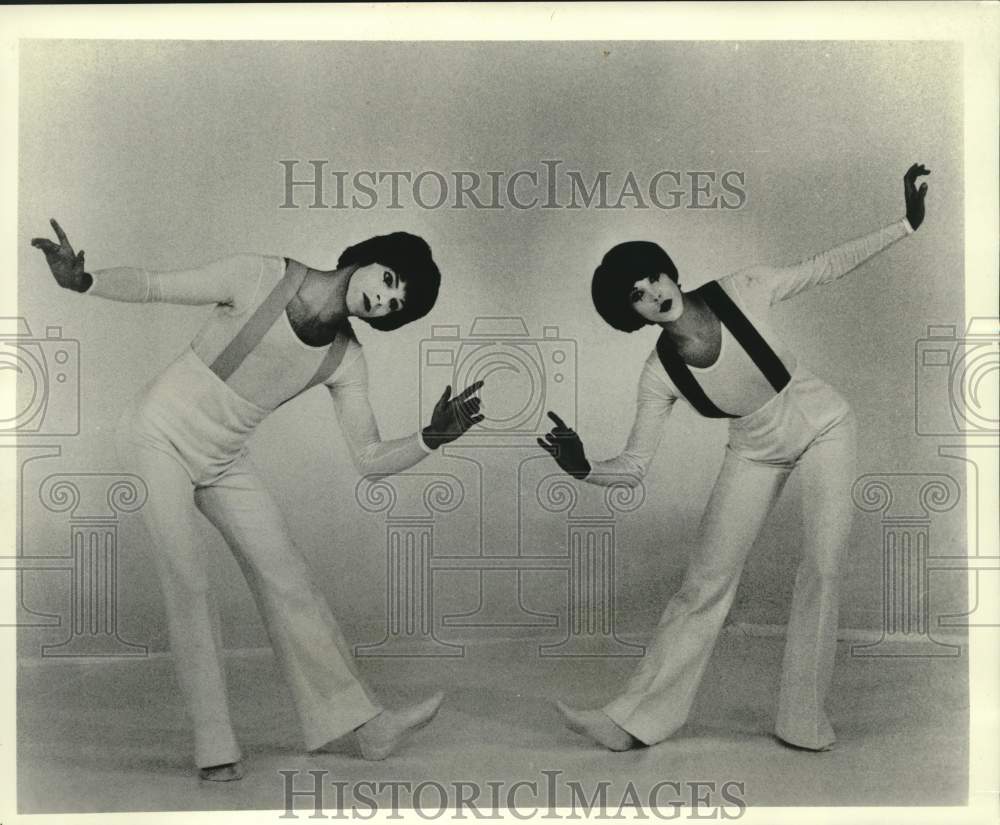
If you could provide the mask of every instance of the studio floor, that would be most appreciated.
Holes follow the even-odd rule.
[[[268,651],[235,652],[227,662],[233,716],[244,751],[244,781],[222,784],[200,782],[193,769],[184,709],[169,657],[95,662],[27,662],[19,669],[18,808],[21,813],[205,810],[285,810],[282,771],[301,771],[300,784],[309,782],[307,770],[327,770],[329,779],[350,783],[364,780],[435,781],[439,783],[545,781],[542,771],[562,771],[560,782],[577,781],[590,794],[600,781],[610,782],[608,798],[618,803],[629,781],[643,794],[663,780],[742,783],[742,797],[748,806],[823,805],[960,805],[966,803],[968,718],[966,650],[954,658],[856,658],[842,641],[829,708],[839,740],[833,751],[818,754],[786,748],[770,735],[783,640],[728,632],[720,638],[688,724],[673,738],[655,747],[619,754],[601,750],[565,728],[550,699],[558,697],[578,706],[597,706],[611,697],[635,664],[635,659],[539,658],[532,640],[471,642],[463,658],[362,659],[359,666],[382,702],[391,708],[444,689],[446,700],[435,722],[412,736],[384,763],[363,762],[349,736],[323,754],[305,755],[291,702]],[[569,793],[562,784],[558,803],[569,804]],[[312,809],[307,799],[296,806]]]

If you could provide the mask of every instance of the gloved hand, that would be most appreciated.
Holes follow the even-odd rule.
[[[548,415],[556,425],[553,429],[542,438],[537,439],[538,444],[550,454],[561,468],[567,473],[578,479],[583,479],[591,472],[591,466],[585,455],[584,447],[578,435],[554,412],[549,411]]]

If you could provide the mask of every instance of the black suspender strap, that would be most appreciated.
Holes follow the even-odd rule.
[[[734,418],[738,416],[721,411],[707,396],[684,361],[677,352],[665,329],[657,341],[657,352],[661,362],[675,386],[698,413],[708,418]]]
[[[745,315],[717,281],[711,281],[698,290],[708,305],[750,357],[777,393],[790,382],[790,376],[785,366],[778,356]]]
[[[695,290],[730,332],[768,381],[776,392],[780,392],[790,381],[790,376],[784,364],[742,311],[717,281],[712,281]],[[657,354],[668,375],[678,390],[699,414],[712,418],[733,418],[740,417],[721,410],[710,400],[687,365],[680,356],[665,330],[657,341]]]

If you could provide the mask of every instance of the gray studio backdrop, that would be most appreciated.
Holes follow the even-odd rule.
[[[413,471],[458,479],[462,501],[431,511],[435,556],[565,555],[569,514],[539,500],[538,486],[556,467],[526,437],[550,403],[576,426],[593,458],[618,453],[631,426],[638,375],[656,333],[619,334],[604,326],[590,304],[589,279],[606,248],[624,239],[656,239],[672,254],[686,289],[755,262],[792,262],[902,217],[902,173],[915,160],[932,169],[926,226],[843,281],[801,296],[776,309],[777,325],[808,365],[848,397],[860,420],[859,474],[963,475],[963,463],[943,457],[914,427],[916,402],[948,407],[945,393],[917,400],[915,352],[929,325],[963,324],[963,177],[960,49],[947,43],[349,43],[33,41],[21,43],[18,314],[43,349],[55,334],[79,342],[78,375],[50,389],[51,415],[79,389],[79,434],[42,422],[22,444],[59,446],[60,454],[23,463],[21,551],[25,556],[69,556],[72,513],[46,506],[39,491],[49,476],[116,473],[112,428],[121,407],[185,347],[209,309],[113,303],[59,291],[29,240],[57,217],[92,268],[126,265],[179,269],[238,252],[281,254],[330,268],[346,244],[400,228],[426,237],[443,272],[443,294],[430,316],[392,335],[357,326],[370,367],[371,399],[384,436],[401,436],[420,425],[421,409],[448,381],[448,363],[427,358],[437,335],[460,373],[461,347],[478,318],[513,318],[524,358],[565,353],[558,385],[551,371],[519,372],[516,358],[488,370],[485,404],[499,417],[518,418],[519,435],[483,450],[429,458]],[[325,391],[317,389],[274,414],[253,438],[252,452],[353,643],[376,642],[385,631],[387,511],[357,503],[357,481]],[[646,481],[645,500],[631,512],[613,512],[618,631],[648,630],[679,580],[709,489],[721,462],[726,424],[701,420],[679,405]],[[590,181],[606,170],[613,202],[630,171],[642,187],[660,170],[682,174],[682,203],[667,210],[627,197],[620,208],[515,208],[451,208],[422,208],[407,191],[394,209],[384,183],[373,208],[313,208],[309,189],[298,187],[288,207],[283,161],[295,161],[294,178],[310,178],[312,160],[323,161],[329,207],[335,171],[398,171],[477,172],[545,171],[550,160]],[[435,632],[444,640],[474,632],[441,617],[473,612],[495,587],[486,636],[528,631],[558,636],[567,619],[565,570],[522,572],[517,604],[517,571],[485,576],[472,567],[442,571],[433,581]],[[732,619],[778,625],[786,616],[801,534],[796,482],[792,481],[749,559]],[[162,651],[167,639],[148,535],[135,513],[117,516],[117,623],[121,637]],[[877,631],[882,627],[883,526],[878,513],[857,511],[843,600],[842,626]],[[204,546],[230,647],[267,643],[244,582],[221,540],[205,523]],[[35,613],[65,615],[70,609],[71,568],[24,573],[23,605]],[[740,208],[692,208],[689,171],[742,173]],[[959,507],[932,520],[933,552],[964,552],[964,514]],[[931,610],[962,611],[965,579],[956,572],[935,578]],[[66,623],[21,634],[25,656],[63,637]],[[609,517],[599,491],[581,490],[577,514]],[[531,628],[531,612],[555,616],[560,625]],[[421,194],[426,204],[438,198],[432,175]],[[532,195],[530,178],[522,177],[514,194]],[[722,194],[717,181],[700,203]]]

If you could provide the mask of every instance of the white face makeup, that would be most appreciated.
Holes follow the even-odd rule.
[[[393,270],[378,263],[374,263],[356,269],[350,277],[346,297],[347,310],[350,315],[361,318],[375,318],[384,317],[398,311],[406,304],[405,285]]]
[[[645,320],[658,324],[675,321],[680,318],[684,310],[682,293],[677,284],[665,273],[648,277],[634,283],[630,297],[633,308]]]

